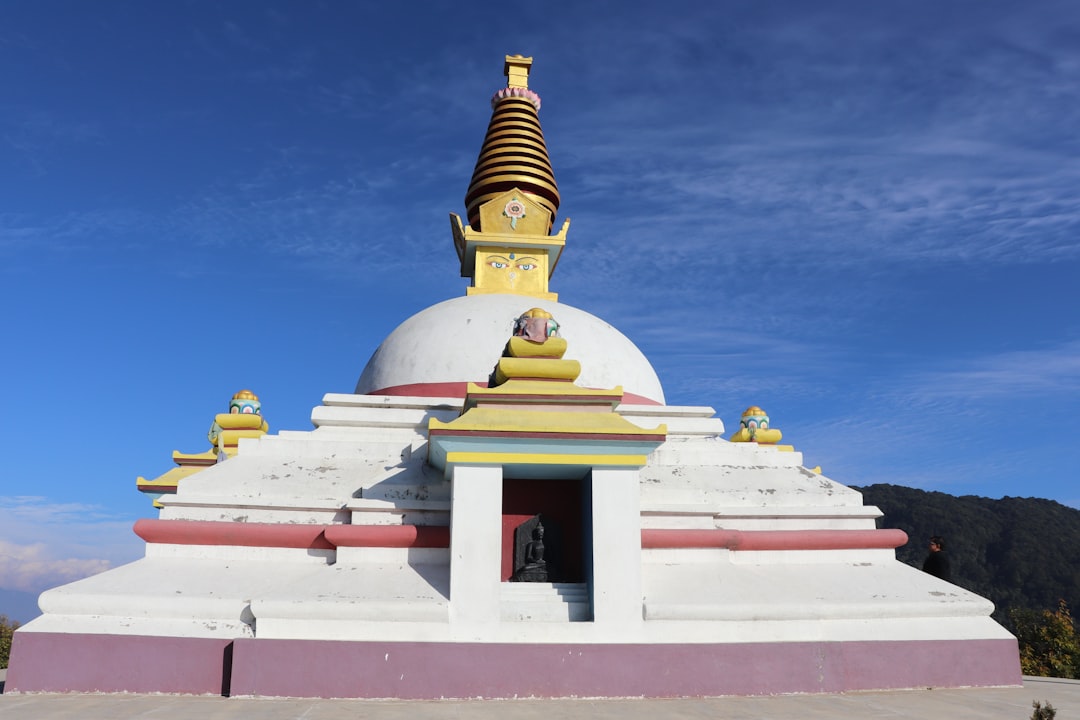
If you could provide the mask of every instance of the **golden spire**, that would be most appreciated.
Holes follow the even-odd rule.
[[[496,92],[492,99],[493,112],[465,200],[469,226],[482,231],[479,206],[513,187],[518,189],[551,213],[547,225],[547,233],[551,230],[560,202],[560,198],[537,113],[540,106],[540,97],[528,88],[528,75],[533,60],[519,55],[508,56],[503,67],[508,80],[507,87]]]
[[[510,293],[557,301],[557,294],[548,291],[549,280],[564,247],[569,220],[555,236],[550,234],[560,199],[537,114],[540,104],[540,97],[528,87],[528,75],[533,59],[509,54],[505,59],[504,72],[508,79],[507,87],[499,90],[492,99],[493,113],[465,200],[468,224],[464,224],[456,214],[451,213],[451,225],[456,249],[461,262],[461,275],[473,280],[466,293]]]

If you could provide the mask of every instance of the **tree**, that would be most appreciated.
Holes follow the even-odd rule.
[[[0,614],[0,669],[7,668],[10,654],[14,631],[19,627],[19,622],[9,621],[6,615]]]
[[[1044,707],[1039,701],[1033,701],[1032,705],[1034,710],[1030,720],[1053,720],[1056,716],[1056,710],[1048,701]]]
[[[995,604],[994,619],[1011,630],[1010,610],[1016,608],[1054,611],[1062,597],[1070,607],[1080,607],[1080,511],[1045,499],[1007,497],[1000,499],[950,495],[893,485],[880,484],[859,488],[866,504],[878,506],[885,515],[877,521],[880,528],[899,528],[908,534],[910,542],[896,551],[897,559],[919,569],[927,555],[926,540],[933,535],[944,535],[952,567],[953,583],[992,600]]]
[[[1056,611],[1015,609],[1009,613],[1018,639],[1022,672],[1027,675],[1066,678],[1080,678],[1080,639],[1076,634],[1073,619],[1066,603],[1062,599]]]

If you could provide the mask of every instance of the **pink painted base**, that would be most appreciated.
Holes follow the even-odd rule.
[[[696,645],[536,645],[362,642],[244,639],[236,641],[232,692],[236,695],[422,699],[445,698],[581,697],[663,697],[821,693],[874,689],[1021,685],[1021,679],[1016,640],[708,644]]]
[[[228,694],[231,675],[232,640],[95,634],[31,633],[15,632],[4,692],[115,692],[201,694],[219,695]]]
[[[1021,685],[1016,640],[703,644],[695,645],[584,645],[376,642],[252,639],[216,640],[17,632],[5,690],[9,692],[148,692],[309,697],[427,699],[444,698],[583,697],[671,697],[835,692],[878,689]]]

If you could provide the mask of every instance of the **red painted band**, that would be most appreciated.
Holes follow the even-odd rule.
[[[149,543],[161,543],[187,545],[216,545],[318,549],[334,549],[323,534],[327,526],[321,525],[223,522],[207,521],[147,519],[137,520],[133,529],[138,536]]]
[[[468,382],[440,382],[436,383],[423,383],[407,384],[378,389],[365,394],[370,395],[408,396],[427,397],[449,397],[464,398],[467,393]],[[630,404],[653,405],[663,405],[656,400],[624,391],[623,402]],[[481,387],[487,387],[487,381],[472,383]]]
[[[332,545],[342,547],[431,548],[449,548],[450,530],[447,526],[384,525],[335,525],[325,528],[325,537]]]
[[[442,382],[440,383],[417,383],[394,386],[373,391],[367,394],[374,395],[433,397],[451,397],[464,398],[467,393],[468,382]],[[482,387],[487,387],[488,383],[486,381],[471,383]]]
[[[134,526],[134,532],[146,542],[191,545],[222,545],[319,549],[332,549],[337,546],[356,547],[448,547],[450,529],[445,526],[387,525],[310,525],[145,519],[140,519]],[[716,529],[643,529],[641,533],[643,549],[681,548],[722,548],[745,551],[868,549],[892,549],[904,545],[909,537],[899,529],[859,530],[747,531]]]
[[[449,527],[443,526],[387,525],[309,525],[142,519],[135,523],[134,532],[147,542],[189,545],[221,545],[318,549],[333,549],[337,546],[356,547],[389,547],[398,548],[449,547]]]
[[[894,529],[870,530],[808,530],[786,531],[748,531],[717,529],[642,529],[642,547],[648,549],[675,548],[726,548],[731,550],[752,551],[865,549],[893,549],[906,544],[908,537],[902,530]]]

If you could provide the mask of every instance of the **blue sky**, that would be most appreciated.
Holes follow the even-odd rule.
[[[1073,2],[550,2],[544,3],[42,2],[0,6],[0,315],[4,458],[0,481],[0,612],[28,620],[40,589],[137,558],[143,548],[130,529],[135,519],[157,515],[134,482],[168,470],[172,451],[201,452],[212,417],[240,387],[259,394],[272,429],[310,429],[309,413],[325,392],[351,392],[369,355],[394,326],[427,305],[464,294],[446,218],[463,200],[507,52],[535,57],[531,85],[543,98],[541,117],[571,231],[552,285],[561,298],[623,329],[653,361],[671,404],[710,405],[732,429],[746,405],[760,404],[810,464],[844,484],[895,483],[956,494],[1038,496],[1080,507],[1074,447],[1080,426],[1080,7]]]

